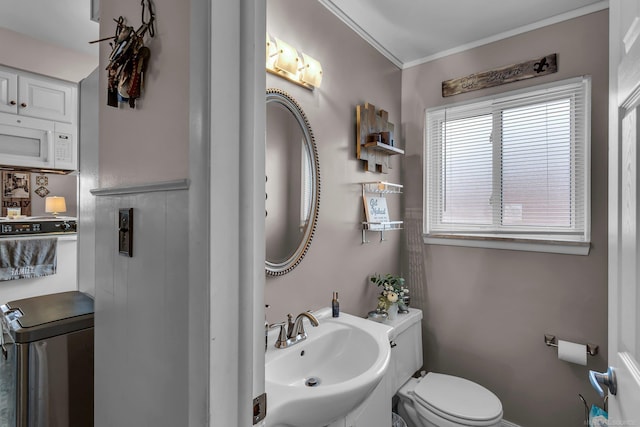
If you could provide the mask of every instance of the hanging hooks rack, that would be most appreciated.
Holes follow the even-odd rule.
[[[141,38],[148,32],[149,35],[152,39],[155,35],[155,14],[151,0],[141,0],[141,26],[135,31],[135,35]],[[114,36],[102,38],[97,40],[89,41],[89,44],[91,44],[111,40],[118,40],[124,30],[125,32],[127,28],[133,29],[125,25],[125,19],[122,15],[117,19],[112,19],[117,23],[116,32]]]

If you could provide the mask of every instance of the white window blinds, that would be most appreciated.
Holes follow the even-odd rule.
[[[510,93],[479,101],[430,110],[426,114],[425,173],[425,233],[436,236],[467,236],[572,242],[589,242],[590,184],[589,156],[590,148],[590,78],[580,78],[515,93]]]

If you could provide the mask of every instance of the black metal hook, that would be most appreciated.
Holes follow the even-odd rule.
[[[155,36],[155,25],[154,27],[155,15],[152,5],[151,0],[141,0],[142,11],[141,14],[141,21],[144,28],[145,25],[148,30],[150,36],[153,37]],[[145,21],[145,12],[148,8],[148,21]],[[139,35],[143,36],[144,32]],[[146,6],[144,5],[146,1]]]

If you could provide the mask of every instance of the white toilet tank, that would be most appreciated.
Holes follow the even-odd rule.
[[[423,363],[422,331],[421,322],[423,317],[421,309],[409,308],[409,313],[398,313],[396,319],[392,320],[386,320],[385,323],[393,328],[389,333],[389,337],[391,346],[391,358],[388,374],[390,390],[394,396],[402,385],[410,379],[412,375],[422,367]]]

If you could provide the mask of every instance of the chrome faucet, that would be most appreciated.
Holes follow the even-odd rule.
[[[312,326],[317,327],[319,323],[316,317],[309,311],[305,312],[301,312],[296,318],[293,328],[296,336],[304,335],[304,339],[308,336],[304,330],[303,323],[303,318],[306,317],[311,322]]]
[[[307,334],[304,329],[303,320],[306,317],[314,327],[318,327],[319,323],[316,317],[309,311],[299,314],[293,322],[291,313],[287,315],[288,318],[286,322],[282,322],[270,325],[269,328],[280,327],[280,332],[275,344],[275,348],[286,348],[307,339]]]

